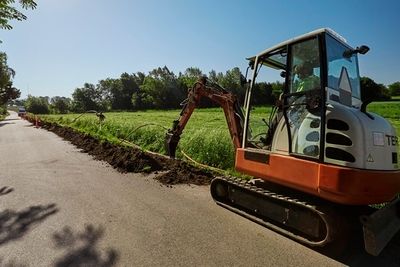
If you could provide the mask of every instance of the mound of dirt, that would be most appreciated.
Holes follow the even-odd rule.
[[[214,175],[210,172],[204,171],[206,170],[196,168],[184,162],[180,161],[179,160],[178,164],[171,164],[169,171],[163,174],[157,176],[154,178],[164,184],[174,185],[177,184],[189,184],[202,185],[209,184],[214,177]]]
[[[41,127],[53,132],[64,139],[69,141],[73,144],[98,160],[106,161],[120,172],[142,172],[146,173],[162,171],[162,174],[157,175],[155,179],[162,183],[167,185],[186,184],[205,185],[209,184],[214,176],[211,172],[193,166],[179,160],[171,159],[159,155],[147,153],[139,149],[135,148],[116,145],[105,141],[101,141],[89,135],[78,132],[68,127],[63,127],[53,123],[41,122]]]

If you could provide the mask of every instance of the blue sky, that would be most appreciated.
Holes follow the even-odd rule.
[[[344,37],[353,46],[365,44],[372,48],[367,55],[360,57],[360,74],[373,78],[378,83],[389,84],[400,80],[400,15],[400,1],[347,0],[325,1],[304,0],[300,1],[214,0],[163,0],[37,0],[38,6],[36,10],[25,12],[29,19],[22,22],[12,22],[14,29],[10,31],[0,30],[0,51],[5,51],[8,55],[8,63],[17,73],[13,84],[22,91],[22,98],[29,94],[37,96],[70,96],[75,88],[82,86],[85,82],[96,83],[101,79],[118,76],[124,72],[133,73],[141,71],[146,73],[154,68],[165,65],[175,73],[182,72],[188,67],[198,67],[206,73],[213,69],[217,71],[225,71],[237,66],[244,72],[247,66],[246,58],[282,41],[322,27],[332,28]],[[276,75],[270,75],[271,82],[280,78]]]

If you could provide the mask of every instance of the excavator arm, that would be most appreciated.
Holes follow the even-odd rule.
[[[183,131],[193,112],[198,106],[202,98],[207,98],[216,103],[223,109],[225,115],[233,145],[237,148],[241,146],[243,130],[244,115],[235,95],[216,84],[208,81],[206,77],[201,77],[188,92],[188,97],[184,102],[182,110],[179,119],[173,122],[173,127],[166,133],[166,148],[167,152],[170,157],[175,157],[176,149]]]

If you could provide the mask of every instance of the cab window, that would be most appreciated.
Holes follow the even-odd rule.
[[[290,75],[289,80],[289,89],[290,93],[302,92],[306,91],[320,88],[320,64],[318,42],[318,38],[313,38],[313,39],[292,45],[292,51]]]

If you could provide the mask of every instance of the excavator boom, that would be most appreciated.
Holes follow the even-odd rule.
[[[207,98],[218,105],[223,109],[232,141],[235,148],[241,147],[244,116],[236,96],[223,88],[217,84],[209,82],[206,77],[201,77],[188,92],[188,97],[184,102],[182,110],[179,119],[173,122],[173,127],[167,132],[166,139],[166,146],[167,152],[170,157],[175,157],[176,149],[183,131],[193,112],[198,106],[202,98]]]

